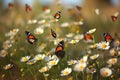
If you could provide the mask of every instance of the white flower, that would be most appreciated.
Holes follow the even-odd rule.
[[[106,62],[110,65],[115,65],[113,64],[117,63],[117,58],[112,58],[110,59]]]
[[[117,51],[113,48],[112,49],[111,48],[109,52],[111,56],[115,56]]]
[[[5,49],[9,49],[8,48],[12,47],[12,45],[11,40],[6,40],[3,44],[3,46],[1,46]]]
[[[47,61],[58,59],[59,58],[55,55],[51,56],[53,55],[48,55],[50,56],[47,56],[44,58],[46,62]]]
[[[86,68],[86,72],[88,73],[92,73],[92,74],[96,72],[96,69],[92,67],[88,68]]]
[[[50,69],[51,67],[58,64],[59,60],[60,59],[55,59],[50,61],[47,63],[47,64]]]
[[[74,66],[74,71],[75,71],[79,72],[84,70],[87,65],[86,63],[79,63]]]
[[[4,57],[9,53],[5,50],[1,50],[0,53],[0,57]]]
[[[83,21],[79,21],[77,22],[73,22],[73,25],[83,25]]]
[[[84,55],[86,56],[82,56],[84,57],[79,60],[78,59],[78,63],[86,63],[88,59],[88,55]]]
[[[94,48],[97,48],[97,45],[95,44],[91,45],[90,45],[87,47],[92,49]]]
[[[94,60],[98,58],[99,56],[99,54],[95,54],[95,55],[90,56],[90,59]]]
[[[72,69],[67,67],[66,69],[65,67],[65,69],[61,71],[61,76],[65,76],[69,75],[72,71]]]
[[[72,38],[74,35],[74,33],[70,33],[65,35],[67,36],[65,37]]]
[[[36,60],[32,59],[28,61],[27,64],[32,65],[36,63]]]
[[[84,37],[84,35],[82,34],[77,34],[79,35],[75,35],[74,38],[74,39],[78,40],[82,40]]]
[[[102,68],[100,69],[100,73],[103,77],[107,77],[111,75],[112,74],[112,70],[108,68]]]
[[[8,64],[3,67],[5,70],[11,69],[13,66],[12,64]]]
[[[40,25],[45,23],[47,21],[45,20],[42,20],[38,21],[38,25],[39,23]]]
[[[95,9],[95,12],[98,16],[100,13],[99,9]]]
[[[37,60],[42,60],[46,57],[45,56],[44,54],[38,54],[34,57],[35,58],[33,59],[39,61]]]
[[[35,34],[39,35],[44,33],[44,29],[41,27],[37,27],[34,31]]]
[[[41,52],[45,49],[46,45],[45,43],[42,43],[37,49],[36,51],[39,52]]]
[[[63,23],[59,26],[62,27],[69,27],[71,25],[67,22]]]
[[[74,44],[75,44],[79,42],[79,40],[71,40],[67,43]]]
[[[110,48],[109,43],[109,42],[104,41],[96,44],[98,49],[104,50],[108,50]]]
[[[92,28],[94,29],[91,29],[86,33],[90,34],[94,33],[96,30],[96,28]]]
[[[22,62],[26,62],[32,57],[30,56],[24,56],[26,57],[22,57],[20,61]]]
[[[47,66],[45,66],[40,69],[39,70],[40,73],[43,73],[48,71],[49,69],[49,67]]]
[[[77,63],[77,60],[70,60],[69,62],[68,60],[68,65],[73,65]]]

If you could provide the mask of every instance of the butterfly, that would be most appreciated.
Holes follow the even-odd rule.
[[[112,21],[115,22],[116,21],[118,17],[116,16],[111,16]]]
[[[55,12],[54,18],[56,19],[60,19],[61,15],[61,12],[59,10],[56,14]]]
[[[82,8],[81,7],[77,5],[76,7],[78,11],[79,9],[79,12]]]
[[[8,8],[11,9],[15,6],[14,5],[13,3],[8,3]]]
[[[91,34],[87,33],[85,33],[84,36],[84,40],[88,42],[92,42],[93,40],[93,36]]]
[[[25,7],[26,12],[28,12],[32,11],[31,7],[29,6],[31,5],[25,4],[26,8]]]
[[[64,45],[64,41],[63,40],[59,42],[55,50],[55,53],[54,54],[59,58],[63,58],[65,56]]]
[[[25,31],[25,33],[27,36],[27,41],[31,44],[35,44],[37,40],[34,35],[27,31]]]
[[[113,42],[113,40],[112,36],[108,33],[103,33],[104,40],[107,42],[111,42],[109,43]]]
[[[57,36],[57,35],[51,28],[51,34],[55,39]]]

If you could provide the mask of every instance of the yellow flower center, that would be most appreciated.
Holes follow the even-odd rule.
[[[106,72],[103,72],[103,75],[106,76],[108,75],[108,72],[104,71]]]
[[[80,66],[79,69],[82,70],[83,68],[83,66]]]
[[[106,44],[102,44],[102,48],[106,48],[108,46]]]
[[[66,75],[70,73],[67,71],[64,72],[65,76]]]
[[[114,63],[115,63],[115,59],[112,59],[111,62]]]
[[[51,64],[54,65],[56,64],[55,61],[52,61]]]

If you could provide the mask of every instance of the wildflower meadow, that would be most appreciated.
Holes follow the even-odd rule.
[[[40,4],[38,0],[34,1],[33,5],[26,3],[18,4],[20,3],[15,0],[8,3],[6,7],[0,7],[0,34],[1,32],[0,41],[0,80],[120,80],[120,18],[119,11],[120,13],[119,7],[113,7],[107,5],[107,9],[103,4],[103,6],[99,5],[93,7],[91,3],[96,4],[92,2],[85,0],[84,5],[77,4],[69,8],[62,4],[62,0],[53,0],[53,3],[50,5]],[[3,6],[2,0],[0,5]]]

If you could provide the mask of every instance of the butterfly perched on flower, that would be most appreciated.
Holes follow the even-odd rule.
[[[108,33],[103,33],[104,40],[107,42],[111,42],[109,43],[113,42],[113,40],[112,36]]]
[[[57,36],[57,35],[51,28],[51,34],[55,39]]]
[[[31,6],[27,4],[25,4],[25,8],[26,12],[28,12],[32,11]]]
[[[59,42],[55,50],[55,53],[54,54],[59,58],[63,58],[65,56],[64,45],[64,41],[63,40]]]
[[[54,18],[56,19],[60,19],[61,15],[61,12],[59,10],[56,14],[55,12]]]
[[[84,40],[87,42],[92,42],[93,40],[93,36],[89,33],[84,33]]]
[[[11,9],[15,6],[14,5],[13,3],[8,3],[8,8]]]
[[[28,31],[25,31],[25,33],[27,36],[27,41],[31,44],[35,44],[37,40],[37,38],[32,34]]]

